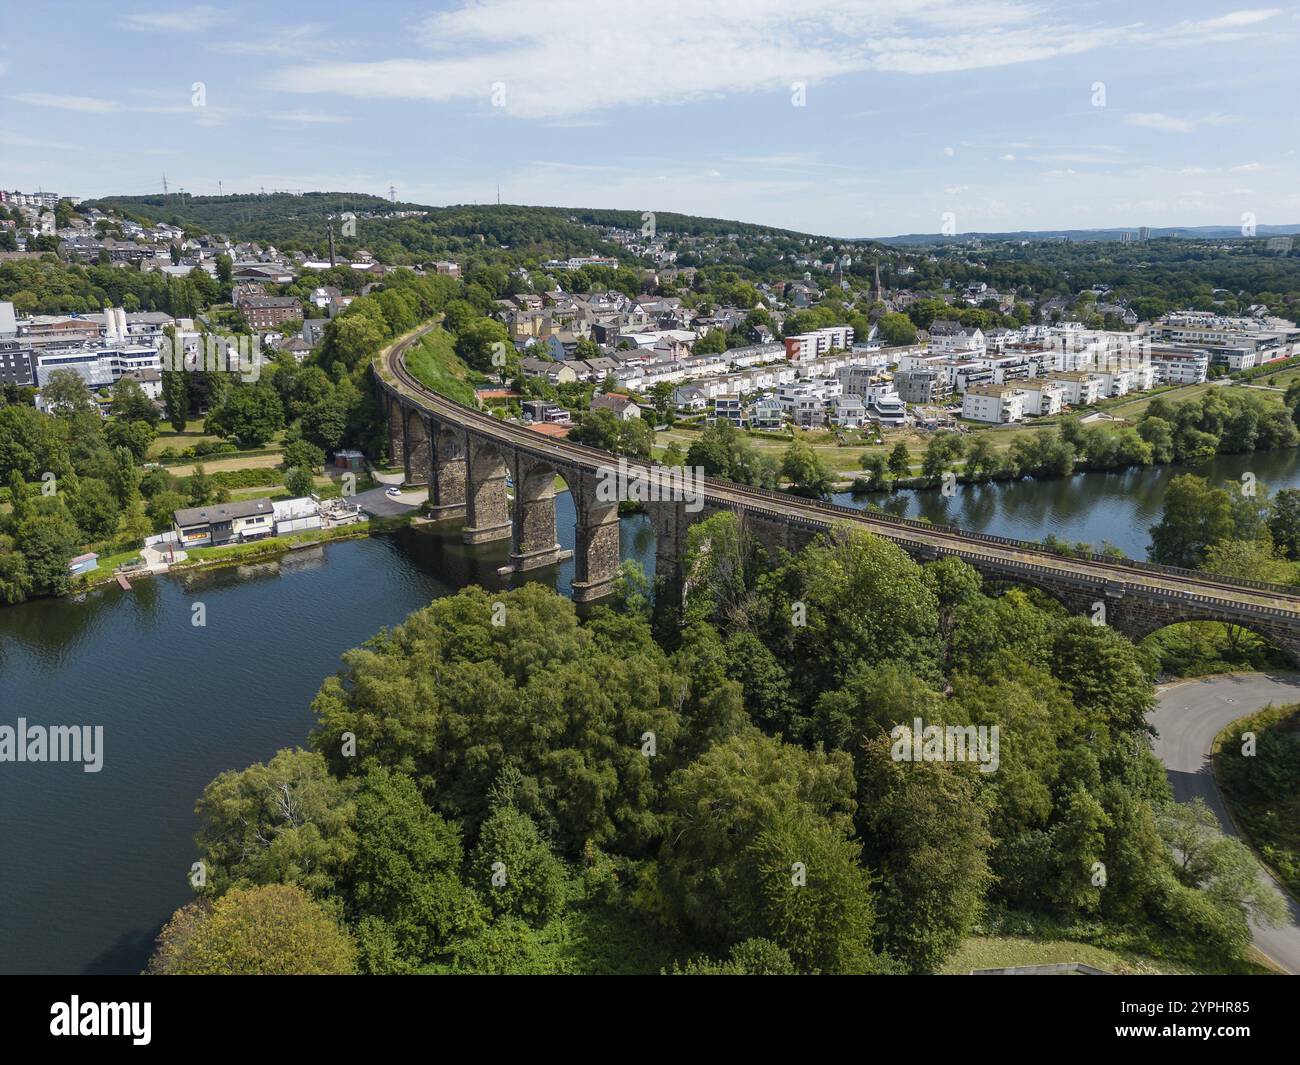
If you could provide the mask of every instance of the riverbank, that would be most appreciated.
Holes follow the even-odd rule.
[[[191,548],[186,551],[187,558],[156,574],[147,570],[125,573],[129,581],[146,577],[226,567],[273,559],[293,552],[321,545],[385,534],[411,524],[413,515],[385,518],[372,518],[368,521],[327,529],[312,530],[252,542],[221,547]],[[105,557],[95,570],[76,579],[65,598],[80,596],[90,590],[117,582],[117,566],[139,555],[138,550]]]

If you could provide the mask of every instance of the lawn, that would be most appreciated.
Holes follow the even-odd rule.
[[[1187,970],[1150,959],[1126,958],[1115,952],[1083,943],[1067,940],[1041,940],[1012,936],[993,937],[973,936],[964,941],[958,951],[944,962],[937,972],[946,975],[965,975],[976,969],[1003,968],[1013,966],[1080,962],[1118,975],[1151,975],[1186,972]]]
[[[195,473],[197,466],[202,465],[206,474],[256,468],[265,468],[278,466],[282,461],[282,453],[277,451],[264,454],[248,455],[222,455],[193,460],[191,463],[167,467],[167,471],[175,477],[186,477]]]
[[[834,432],[823,430],[798,430],[794,438],[808,443],[827,465],[843,479],[850,480],[861,472],[861,460],[864,454],[878,454],[886,457],[900,441],[906,444],[910,453],[912,474],[919,474],[923,452],[934,434],[913,429],[884,430],[882,444],[864,444],[851,432],[849,443],[842,445],[837,442]],[[1048,426],[1034,425],[974,429],[966,435],[968,444],[976,434],[987,434],[996,454],[1010,448],[1017,437],[1041,433]],[[790,444],[789,434],[751,432],[746,434],[747,441],[760,453],[779,460]],[[657,433],[655,454],[658,458],[670,444],[677,443],[685,452],[700,435],[698,431],[671,428]]]
[[[184,430],[177,432],[171,429],[167,422],[161,423],[159,433],[148,449],[147,457],[154,458],[167,448],[172,448],[178,452],[201,443],[212,443],[221,442],[222,437],[204,432],[204,419],[200,418],[188,421]]]
[[[406,367],[417,380],[440,394],[457,401],[473,406],[477,405],[474,380],[478,377],[456,353],[452,335],[439,327],[429,332],[405,354]]]

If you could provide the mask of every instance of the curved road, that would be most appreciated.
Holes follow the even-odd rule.
[[[1156,708],[1149,717],[1159,734],[1153,749],[1165,766],[1177,801],[1184,802],[1201,797],[1217,817],[1225,834],[1236,834],[1215,782],[1210,757],[1211,746],[1218,733],[1229,724],[1271,703],[1280,705],[1300,701],[1300,674],[1276,673],[1243,673],[1181,681],[1159,688]],[[1289,908],[1289,922],[1274,928],[1252,925],[1255,946],[1291,974],[1300,973],[1300,906],[1282,891]]]

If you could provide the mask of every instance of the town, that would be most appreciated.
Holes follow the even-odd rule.
[[[563,4],[444,0],[402,5],[84,4],[6,19],[4,161],[0,165],[0,798],[0,972],[112,980],[94,1002],[43,981],[12,1009],[11,1034],[171,1045],[211,1036],[212,999],[250,1014],[269,984],[120,983],[137,975],[1192,976],[1195,983],[1081,981],[1064,998],[1040,983],[959,980],[928,984],[939,1010],[1002,1017],[1021,1042],[1287,1034],[1283,984],[1242,978],[1300,972],[1300,167],[1288,142],[1297,20],[1284,10],[1039,3]],[[418,982],[279,982],[290,1010],[362,1017],[335,1041],[373,1043],[383,1018],[412,1013]],[[1218,1012],[1213,1027],[1124,1026],[1181,1010]],[[873,982],[886,1009],[911,1008],[913,983]],[[284,1039],[227,1026],[214,1037],[277,1049]]]

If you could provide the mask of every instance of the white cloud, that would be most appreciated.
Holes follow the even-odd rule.
[[[1264,169],[1263,165],[1257,162],[1250,162],[1231,167],[1229,172],[1236,173],[1246,173],[1262,171]]]
[[[300,110],[272,113],[269,117],[276,120],[301,124],[332,124],[345,123],[351,121],[348,116],[319,112]]]
[[[462,0],[459,7],[427,17],[416,37],[429,54],[423,57],[395,57],[345,63],[307,63],[287,66],[271,76],[275,88],[304,93],[337,93],[363,98],[477,102],[488,108],[495,84],[504,88],[503,112],[527,118],[560,118],[621,107],[683,102],[740,93],[789,93],[793,81],[810,86],[809,107],[816,107],[816,84],[849,73],[869,70],[913,74],[973,70],[1047,59],[1142,39],[1140,27],[1077,27],[1050,18],[1031,0],[820,0],[746,0],[742,8],[732,0],[658,0],[652,27],[646,24],[644,6],[631,0],[608,0],[594,19],[587,0],[551,0],[541,18],[532,0]],[[641,32],[653,40],[653,47],[631,47]]]
[[[12,99],[29,105],[87,113],[108,113],[120,110],[120,106],[114,101],[95,97],[37,92],[15,94]]]
[[[208,5],[198,5],[187,8],[127,15],[124,24],[128,29],[143,31],[153,31],[191,33],[208,31],[224,22],[227,15],[218,8]]]
[[[323,49],[333,50],[340,43],[326,36],[326,28],[320,24],[302,24],[297,26],[274,28],[259,28],[258,37],[251,39],[212,42],[209,46],[213,51],[230,55],[269,56],[291,57],[307,50],[318,53]]]
[[[1004,154],[999,158],[1003,161],[1014,161],[1017,157],[1013,154],[1007,153],[1009,154]]]
[[[1244,9],[1202,20],[1190,20],[1176,24],[1172,29],[1172,34],[1188,36],[1220,36],[1250,27],[1272,19],[1281,13],[1281,9]]]
[[[1128,124],[1140,127],[1160,130],[1166,132],[1191,133],[1204,126],[1224,125],[1234,120],[1229,116],[1216,114],[1192,118],[1171,116],[1160,112],[1133,112],[1126,114],[1125,119]]]

